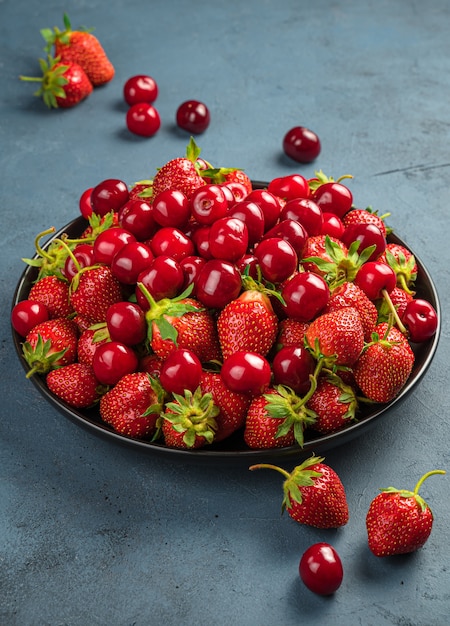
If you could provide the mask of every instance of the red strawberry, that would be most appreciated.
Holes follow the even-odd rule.
[[[397,279],[397,285],[409,294],[413,295],[413,288],[417,275],[418,270],[416,261],[414,256],[405,246],[392,242],[387,244],[384,253],[380,256],[379,260],[388,264],[395,272]]]
[[[22,348],[24,357],[31,369],[27,372],[27,377],[31,377],[34,373],[45,374],[52,369],[73,363],[76,359],[77,339],[78,332],[76,324],[71,320],[64,318],[56,318],[41,323],[35,326],[27,336]]]
[[[163,392],[157,381],[150,378],[145,372],[136,372],[122,377],[117,384],[100,399],[100,414],[102,419],[113,427],[118,433],[132,437],[148,437],[154,435],[157,430],[157,423],[163,404]]]
[[[86,328],[81,334],[78,340],[77,347],[77,356],[78,362],[85,364],[92,365],[93,357],[98,346],[102,345],[108,341],[108,337],[101,338],[100,340],[97,340],[96,335],[97,331],[93,328]]]
[[[388,294],[391,302],[395,308],[400,319],[401,319],[408,303],[415,297],[401,288],[397,286]],[[392,314],[390,306],[386,298],[380,298],[377,304],[378,312],[378,321],[379,323],[390,320]]]
[[[347,212],[342,219],[344,226],[347,227],[353,224],[372,224],[378,227],[382,233],[384,237],[386,237],[387,231],[384,219],[390,215],[389,213],[379,216],[377,211],[374,211],[370,206],[365,209],[353,209]]]
[[[42,77],[30,77],[20,76],[20,80],[31,82],[40,82],[41,86],[34,95],[42,97],[46,105],[50,108],[70,108],[76,105],[91,94],[93,89],[92,84],[81,66],[76,63],[70,62],[61,62],[57,59],[53,59],[49,57],[48,62],[40,58],[40,65],[42,72]]]
[[[67,317],[73,313],[73,308],[70,302],[69,295],[69,282],[59,279],[56,275],[45,276],[32,285],[28,297],[31,300],[35,300],[45,304],[49,312],[50,318]]]
[[[358,407],[358,402],[354,389],[350,386],[346,384],[337,376],[323,376],[319,378],[316,389],[308,402],[308,408],[316,413],[317,417],[312,427],[315,431],[323,434],[336,431],[352,422],[355,418],[356,411]]]
[[[200,151],[199,150],[192,138],[187,148],[185,157],[179,157],[169,161],[162,167],[158,171],[153,180],[153,197],[155,197],[163,191],[168,190],[177,190],[182,192],[189,198],[197,188],[206,184],[200,175],[196,163]]]
[[[338,253],[340,259],[346,257],[348,253],[346,246],[337,238],[326,235],[315,235],[307,238],[303,252],[303,259],[301,262],[302,267],[307,271],[311,271],[322,276],[326,276],[331,272],[336,265]],[[335,254],[330,254],[331,250],[330,245],[334,244]]]
[[[95,404],[100,398],[105,389],[98,381],[91,366],[84,363],[76,362],[51,371],[46,375],[46,382],[49,389],[62,400],[71,406],[77,408],[86,408]]]
[[[311,322],[306,332],[305,336],[308,346],[316,359],[323,358],[333,364],[347,366],[352,366],[358,359],[364,346],[364,332],[360,316],[356,308],[352,307],[345,307],[329,313],[323,313]]]
[[[334,470],[323,462],[324,458],[312,456],[297,467],[290,473],[279,467],[269,464],[260,464],[252,466],[248,469],[270,468],[279,471],[286,479],[283,486],[284,494],[282,509],[287,511],[291,518],[300,523],[319,528],[337,528],[347,524],[349,517],[349,513],[345,490],[340,478]]]
[[[390,401],[397,396],[409,378],[415,359],[414,354],[405,336],[395,327],[390,327],[388,323],[384,322],[376,326],[372,341],[366,345],[354,368],[355,381],[366,397],[375,402],[385,403]]]
[[[248,409],[244,433],[244,441],[251,449],[269,449],[294,445],[296,441],[301,447],[303,444],[303,434],[306,427],[314,423],[315,419],[315,414],[307,408],[304,401],[297,396],[290,390],[280,385],[270,389],[263,395],[255,397],[252,401]]]
[[[208,167],[207,169],[200,170],[201,175],[207,183],[214,184],[232,184],[237,183],[243,187],[243,199],[253,191],[253,186],[250,178],[243,170],[236,168],[224,168],[226,167],[214,168]]]
[[[245,291],[236,299],[227,304],[222,310],[217,321],[217,330],[222,353],[224,359],[238,351],[256,352],[264,356],[269,352],[276,338],[278,329],[278,319],[274,312],[268,296],[254,289],[250,289]]]
[[[203,394],[210,393],[215,405],[219,408],[220,412],[216,415],[217,431],[214,438],[215,442],[221,441],[245,425],[246,415],[251,400],[248,396],[231,391],[224,384],[220,373],[204,371],[201,378],[200,387]]]
[[[162,431],[166,445],[173,448],[194,449],[213,443],[218,426],[216,420],[220,409],[216,406],[210,393],[204,394],[200,387],[193,393],[187,389],[184,396],[173,394],[174,400],[165,404],[165,411],[162,416]]]
[[[65,30],[61,31],[56,27],[53,29],[42,29],[41,33],[47,43],[47,50],[50,51],[53,45],[55,55],[64,63],[76,63],[81,66],[88,77],[93,86],[98,86],[111,81],[115,73],[114,68],[98,39],[91,32],[84,30],[72,30],[68,16],[64,14],[63,18]]]
[[[413,552],[422,547],[426,542],[431,533],[433,522],[433,514],[428,505],[418,493],[421,486],[428,477],[435,474],[445,474],[444,470],[434,470],[424,475],[418,482],[413,492],[392,487],[385,489],[372,500],[366,518],[366,524],[369,548],[375,556],[382,557]]]
[[[91,214],[88,219],[89,225],[80,236],[80,239],[91,239],[94,241],[100,233],[111,228],[120,226],[119,221],[119,212],[112,211],[102,216],[95,213]]]
[[[122,291],[119,281],[112,275],[111,270],[108,266],[93,266],[84,268],[78,272],[73,279],[70,286],[70,301],[76,313],[90,319],[93,324],[105,321],[108,308],[112,305],[122,300]]]
[[[305,334],[308,327],[309,323],[299,321],[289,318],[279,321],[278,334],[276,341],[276,348],[278,350],[284,347],[297,346],[303,346]]]
[[[374,329],[377,323],[378,313],[376,306],[358,286],[354,283],[346,281],[341,285],[334,289],[323,312],[328,313],[337,310],[341,308],[350,306],[356,308],[360,316],[363,327],[365,340],[369,340]]]

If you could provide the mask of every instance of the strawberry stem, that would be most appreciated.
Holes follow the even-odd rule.
[[[445,470],[433,470],[423,475],[419,480],[415,487],[414,492],[413,492],[415,496],[417,495],[422,485],[426,479],[432,475],[439,474],[446,474]]]
[[[258,464],[250,466],[249,469],[251,471],[259,469],[272,469],[277,471],[283,475],[286,479],[290,478],[290,476],[289,472],[288,472],[282,468],[272,464],[264,463],[260,463],[262,464]]]
[[[38,234],[35,239],[35,247],[38,254],[40,256],[49,260],[53,260],[49,254],[42,248],[40,244],[40,240],[47,235],[51,234],[55,232],[55,227],[50,227],[50,228]]]

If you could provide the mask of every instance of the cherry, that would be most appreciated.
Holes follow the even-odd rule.
[[[281,204],[279,198],[265,189],[255,189],[247,195],[245,199],[248,201],[254,202],[259,205],[262,210],[264,217],[265,230],[267,231],[276,225],[279,218],[281,210]]]
[[[257,353],[244,351],[239,351],[226,358],[222,366],[221,373],[222,380],[227,388],[232,391],[252,395],[257,395],[261,394],[268,388],[271,378],[271,370],[269,362],[261,355]]]
[[[161,226],[178,227],[182,227],[186,225],[190,216],[190,210],[189,201],[186,195],[182,192],[178,190],[167,189],[158,194],[153,200],[152,207],[152,216],[155,222]]]
[[[190,285],[194,286],[190,295],[194,297],[196,294],[196,285],[197,279],[201,269],[202,269],[206,262],[206,260],[200,256],[192,255],[187,257],[186,257],[180,262],[180,266],[183,272],[184,278],[182,289],[183,291]]]
[[[316,159],[320,153],[321,149],[321,144],[319,138],[316,133],[302,126],[297,126],[290,129],[285,135],[283,139],[283,149],[286,155],[298,162],[303,163],[308,163]]]
[[[308,237],[308,234],[304,227],[298,221],[287,218],[282,220],[276,225],[266,232],[263,238],[264,239],[275,237],[281,238],[289,242],[296,252],[299,259],[301,259],[303,255],[303,251]]]
[[[308,236],[315,236],[321,234],[323,226],[323,213],[321,209],[313,200],[305,198],[299,198],[287,202],[283,208],[280,215],[280,220],[291,219],[297,221],[304,227],[307,232]]]
[[[136,241],[131,241],[123,246],[114,257],[111,264],[111,272],[121,283],[129,285],[136,284],[140,273],[145,269],[150,266],[154,258],[152,251],[146,244]]]
[[[124,229],[119,227],[115,228],[110,228],[99,233],[93,245],[93,254],[95,262],[108,265],[111,265],[113,258],[127,243],[137,241],[133,234]]]
[[[436,332],[438,325],[438,315],[431,303],[423,299],[418,298],[409,301],[401,318],[409,333],[409,338],[412,342],[419,343],[423,342],[431,338]]]
[[[190,208],[192,216],[198,224],[209,225],[226,215],[228,208],[228,202],[225,190],[226,188],[222,186],[213,184],[209,184],[196,189],[190,197]],[[234,202],[234,195],[232,199]]]
[[[90,199],[93,212],[101,216],[103,216],[112,211],[116,212],[129,200],[129,191],[126,183],[118,179],[106,179],[95,186],[92,191]]]
[[[201,269],[195,283],[197,298],[206,308],[218,309],[222,308],[231,301],[238,297],[242,285],[241,276],[236,266],[230,262],[218,259],[212,259],[207,261]]]
[[[322,229],[320,234],[324,235],[328,235],[335,238],[340,239],[345,229],[345,227],[341,219],[336,215],[327,211],[322,213],[323,220]]]
[[[246,225],[248,233],[248,245],[251,247],[260,240],[265,230],[265,225],[264,214],[260,206],[256,203],[246,199],[237,203],[229,209],[228,216],[240,219]]]
[[[253,254],[249,252],[245,254],[236,262],[236,266],[241,274],[247,275],[257,280],[259,277],[259,263],[257,257]]]
[[[92,187],[85,190],[80,197],[79,202],[79,209],[82,216],[87,220],[92,214],[91,194],[92,194],[93,189]]]
[[[145,286],[155,300],[159,300],[163,298],[172,298],[179,294],[184,284],[185,276],[180,264],[174,259],[165,255],[161,255],[156,257],[148,268],[144,269],[139,275],[137,281]],[[136,296],[138,304],[145,310],[149,309],[149,304],[147,299],[138,287],[136,287]]]
[[[282,198],[287,201],[298,198],[308,198],[310,195],[310,190],[308,182],[306,178],[299,174],[293,174],[282,177],[278,177],[271,180],[267,188],[268,191],[278,197]]]
[[[173,258],[178,261],[180,261],[187,256],[195,255],[195,247],[192,239],[179,229],[175,227],[167,226],[165,227],[161,227],[154,235],[150,241],[150,246],[152,251],[155,256],[165,255]]]
[[[351,209],[353,202],[353,196],[350,190],[344,185],[338,182],[328,182],[320,185],[313,193],[313,199],[319,206],[323,212],[331,212],[341,218]]]
[[[119,211],[119,222],[122,227],[134,235],[137,240],[142,241],[149,239],[154,235],[158,228],[158,224],[154,221],[152,205],[144,199],[134,198],[128,201]]]
[[[267,280],[273,283],[279,283],[285,280],[291,276],[297,268],[298,264],[298,259],[297,254],[293,247],[289,242],[282,238],[270,237],[262,240],[255,248],[255,255],[258,261],[263,277]]]
[[[385,263],[380,261],[368,261],[361,266],[355,278],[354,282],[367,296],[372,301],[377,299],[383,297],[383,291],[389,293],[396,287],[396,275],[393,269]]]
[[[317,594],[322,595],[331,595],[340,587],[343,579],[343,568],[341,560],[335,549],[329,544],[322,542],[311,545],[305,552],[300,559],[299,568],[299,573],[300,577],[308,589]]]
[[[203,103],[196,100],[189,100],[182,103],[178,108],[176,114],[176,123],[182,129],[195,134],[203,133],[208,127],[210,123],[210,113],[208,107]]]
[[[375,246],[374,250],[368,260],[372,261],[375,260],[383,254],[386,248],[386,240],[382,232],[376,225],[368,223],[355,223],[346,227],[340,239],[348,249],[352,243],[356,241],[360,241],[358,252],[360,254],[367,248],[371,246]]]
[[[231,201],[231,206],[235,203],[243,200],[247,198],[248,192],[247,188],[242,182],[236,181],[231,181],[223,184],[231,193],[234,200]]]
[[[106,320],[107,326],[111,340],[123,343],[127,346],[134,346],[142,342],[146,338],[147,330],[144,311],[135,303],[125,301],[121,301],[114,304],[109,307],[106,315]]]
[[[323,310],[329,299],[329,287],[325,280],[320,276],[312,272],[305,271],[297,273],[284,284],[281,294],[285,304],[283,308],[287,316],[295,320],[303,322],[309,322]]]
[[[156,82],[152,77],[145,75],[137,75],[129,78],[125,83],[123,89],[123,95],[126,102],[129,106],[139,103],[152,103],[157,99],[158,93],[158,86]]]
[[[47,321],[50,317],[47,307],[44,303],[27,299],[19,302],[14,306],[11,312],[11,323],[15,331],[21,336],[26,337],[31,330],[39,323]]]
[[[202,373],[202,365],[195,353],[187,349],[179,348],[171,352],[162,365],[160,373],[160,382],[165,391],[182,395],[188,390],[194,392],[199,385]]]
[[[210,225],[204,225],[193,229],[191,237],[196,249],[198,255],[205,259],[209,259],[213,258],[210,249],[210,242],[209,238],[210,230]]]
[[[222,259],[232,262],[236,261],[246,252],[248,245],[248,231],[247,227],[243,221],[234,217],[225,217],[216,221],[210,226],[209,239],[209,249],[212,256],[217,259]]]
[[[93,245],[85,243],[87,244],[78,244],[72,251],[72,255],[67,257],[62,271],[64,275],[69,281],[83,268],[88,267],[94,264],[94,250]],[[72,256],[76,259],[76,264],[72,257]]]
[[[310,377],[313,373],[315,368],[315,362],[310,352],[304,346],[285,346],[278,351],[273,358],[272,369],[275,383],[290,387],[296,394],[303,395],[310,389]]]
[[[161,121],[159,113],[153,105],[145,102],[141,102],[132,105],[127,112],[126,117],[126,124],[129,131],[134,134],[145,137],[150,137],[155,135],[161,127]]]
[[[99,382],[106,385],[115,385],[124,375],[132,373],[138,368],[138,359],[133,349],[119,342],[110,341],[99,345],[94,354],[92,364],[95,375]]]

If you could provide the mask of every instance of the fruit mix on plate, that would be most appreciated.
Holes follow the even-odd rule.
[[[175,158],[158,169],[152,181],[141,181],[130,188],[121,180],[107,179],[82,194],[79,209],[88,222],[76,240],[63,235],[42,246],[41,241],[53,228],[36,236],[37,256],[25,261],[36,267],[37,277],[26,299],[14,305],[11,324],[23,339],[23,355],[30,368],[27,375],[45,376],[48,388],[68,405],[82,409],[98,404],[102,420],[119,433],[187,450],[214,444],[239,431],[248,449],[267,449],[304,444],[305,431],[323,434],[338,431],[357,420],[360,406],[388,402],[395,398],[408,380],[415,360],[410,342],[425,342],[437,329],[437,313],[428,301],[415,297],[416,261],[408,248],[387,242],[385,222],[373,209],[355,209],[349,187],[320,173],[310,181],[298,173],[274,179],[263,188],[255,188],[243,170],[210,166],[191,137],[184,157]]]

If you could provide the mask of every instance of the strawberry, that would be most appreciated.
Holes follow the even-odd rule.
[[[385,238],[387,234],[387,230],[384,219],[390,215],[389,213],[379,216],[377,211],[372,209],[370,206],[365,209],[353,209],[347,212],[342,219],[344,226],[347,227],[353,224],[371,224],[377,226]]]
[[[418,267],[414,256],[404,245],[391,242],[386,245],[384,253],[379,258],[379,260],[388,264],[395,272],[397,279],[397,286],[401,287],[403,290],[412,295],[414,294],[413,287],[417,277]]]
[[[84,363],[76,362],[53,370],[48,373],[46,377],[46,383],[49,389],[59,398],[71,406],[77,408],[86,408],[92,406],[98,401],[105,390],[98,381],[91,366]]]
[[[294,445],[296,441],[301,447],[303,443],[303,434],[306,427],[314,423],[316,417],[314,412],[307,408],[305,400],[301,399],[288,388],[279,385],[275,388],[271,388],[263,395],[255,397],[250,404],[247,414],[244,433],[244,442],[252,449],[269,449]]]
[[[189,198],[196,189],[207,184],[200,175],[196,163],[200,151],[192,138],[189,144],[188,144],[185,157],[179,157],[171,160],[158,170],[153,180],[153,197],[155,197],[163,191],[168,190],[177,190],[182,192]]]
[[[96,337],[96,328],[88,328],[83,331],[79,337],[77,345],[77,361],[84,364],[92,365],[93,357],[98,346],[99,346],[105,343],[109,340],[108,336],[99,340]]]
[[[282,504],[282,511],[287,510],[290,517],[299,523],[322,529],[329,528],[337,528],[347,524],[349,517],[348,505],[344,487],[337,473],[330,467],[322,462],[325,460],[321,457],[312,456],[301,464],[295,467],[291,473],[279,467],[269,464],[259,464],[251,466],[250,470],[264,468],[273,469],[279,472],[286,478],[283,485],[284,497]]]
[[[267,295],[254,289],[250,289],[245,291],[236,299],[227,304],[220,313],[217,322],[217,330],[222,353],[224,359],[238,351],[256,352],[264,356],[269,352],[276,338],[278,330],[278,319],[274,312],[270,301]]]
[[[250,178],[242,169],[221,167],[217,168],[208,167],[207,169],[201,169],[200,173],[205,182],[212,184],[225,184],[225,185],[237,183],[243,186],[244,192],[244,198],[253,191],[253,186]]]
[[[358,359],[364,346],[364,331],[360,316],[356,308],[352,307],[344,307],[331,312],[321,314],[310,323],[305,335],[306,342],[313,355],[317,359],[323,359],[326,363],[347,366],[352,366]]]
[[[39,301],[46,305],[49,312],[50,318],[67,317],[73,313],[73,308],[70,302],[69,295],[69,283],[61,279],[54,275],[50,276],[45,276],[32,285],[28,297],[31,300]]]
[[[92,93],[93,87],[88,77],[82,67],[76,63],[70,62],[60,62],[59,58],[54,59],[50,56],[48,60],[40,59],[40,66],[42,73],[42,77],[30,77],[20,76],[21,80],[29,82],[41,82],[41,87],[33,95],[42,97],[46,105],[50,108],[70,108],[78,104]]]
[[[364,350],[354,366],[355,381],[366,397],[375,402],[385,403],[390,401],[397,396],[409,378],[415,359],[414,354],[405,335],[395,327],[391,327],[387,321],[377,325],[373,334],[371,342],[365,345]]]
[[[391,487],[382,490],[372,501],[367,512],[366,521],[369,548],[375,556],[380,557],[409,553],[417,550],[425,544],[431,532],[434,518],[431,510],[428,505],[418,493],[424,481],[430,476],[436,474],[445,474],[444,470],[435,470],[427,473],[419,480],[413,491],[401,490]]]
[[[395,308],[400,319],[401,319],[408,303],[415,297],[412,294],[397,286],[389,293],[390,301]],[[378,323],[385,321],[389,321],[391,317],[391,308],[386,298],[380,298],[377,303],[378,315]]]
[[[37,324],[27,336],[23,346],[23,355],[30,368],[27,374],[27,379],[36,373],[41,374],[46,374],[52,369],[73,363],[76,359],[76,354],[78,333],[76,324],[71,320],[64,318],[56,318]]]
[[[324,434],[334,432],[347,425],[354,420],[358,406],[358,401],[354,389],[350,386],[344,383],[339,376],[331,375],[319,377],[316,389],[308,402],[308,408],[313,411],[317,417],[312,427],[317,432]]]
[[[173,394],[173,401],[166,403],[164,412],[162,416],[162,431],[166,445],[171,448],[194,449],[213,443],[218,426],[216,420],[220,410],[215,404],[210,393],[203,393],[199,386],[193,394],[190,390],[185,390],[185,395]]]
[[[93,212],[88,218],[89,224],[80,237],[80,239],[87,240],[95,240],[100,233],[110,228],[119,227],[119,213],[115,211],[112,211],[102,216],[101,216]]]
[[[120,283],[112,274],[109,266],[92,266],[81,269],[74,277],[70,286],[70,301],[76,313],[86,317],[90,320],[92,324],[103,322],[106,320],[106,314],[109,307],[114,304],[122,300],[122,293]]]
[[[142,371],[123,376],[100,400],[100,414],[102,419],[113,427],[116,432],[131,437],[148,437],[154,435],[157,430],[157,423],[163,405],[164,393],[157,380],[152,378]]]
[[[245,425],[247,412],[250,402],[250,398],[245,395],[231,391],[224,384],[219,372],[214,372],[204,371],[201,378],[200,387],[203,394],[210,393],[215,405],[219,408],[219,412],[216,416],[217,429],[214,439],[215,442],[221,441]]]
[[[278,329],[278,333],[276,341],[276,349],[278,350],[284,347],[295,346],[303,346],[305,334],[308,327],[309,323],[299,321],[289,318],[285,318],[279,322]]]
[[[378,312],[376,306],[358,286],[354,283],[346,281],[341,285],[335,288],[332,292],[323,312],[328,313],[343,307],[350,306],[356,308],[360,316],[363,327],[364,335],[365,340],[369,340],[378,320]]]
[[[41,30],[41,34],[47,43],[46,49],[49,53],[54,45],[54,54],[64,63],[76,63],[81,66],[88,77],[93,86],[99,86],[111,81],[115,73],[114,68],[98,39],[90,32],[86,30],[72,30],[70,20],[65,13],[63,19],[65,30],[63,31],[56,27],[52,29],[47,28]]]

